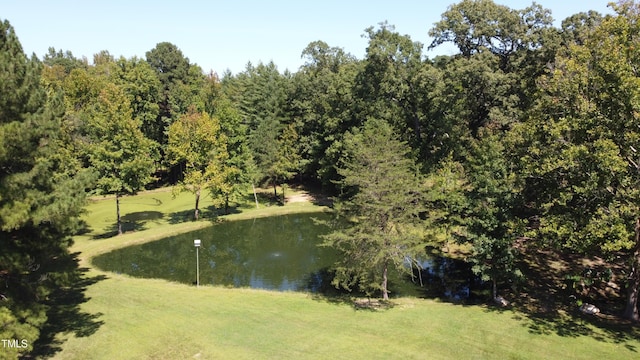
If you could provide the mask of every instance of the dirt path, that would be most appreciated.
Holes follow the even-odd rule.
[[[288,196],[286,196],[286,202],[288,203],[303,202],[309,202],[314,201],[314,197],[307,193],[303,193],[301,194],[296,194]]]
[[[305,191],[305,192],[290,195],[286,196],[286,203],[305,202],[312,202],[319,205],[326,206],[332,206],[332,200],[324,195],[318,195],[309,193]]]

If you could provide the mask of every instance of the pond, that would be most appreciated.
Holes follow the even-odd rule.
[[[200,278],[200,284],[206,284],[239,287],[246,287],[284,291],[306,291],[317,292],[322,285],[322,275],[326,273],[326,269],[336,260],[336,255],[332,249],[318,246],[321,242],[320,235],[329,231],[327,226],[316,224],[314,219],[328,219],[328,215],[323,213],[297,214],[224,222],[208,228],[171,237],[149,243],[119,249],[94,258],[93,263],[101,269],[143,278],[160,278],[184,283],[195,284],[196,278],[196,249],[193,244],[195,239],[201,239],[201,246],[198,250]]]
[[[280,291],[333,292],[329,269],[337,258],[336,252],[330,248],[317,246],[322,242],[321,235],[330,232],[327,226],[318,224],[316,220],[329,220],[329,215],[325,213],[295,214],[225,222],[203,229],[144,244],[119,249],[92,259],[95,266],[104,270],[144,278],[160,278],[190,284],[196,284],[196,250],[193,240],[200,239],[202,244],[198,251],[200,278],[200,284],[255,288]],[[467,263],[446,258],[437,257],[425,259],[422,263],[424,269],[412,279],[408,276],[400,279],[395,271],[391,273],[390,288],[393,296],[409,295],[414,296],[439,297],[455,301],[465,301],[473,297],[472,289],[482,285],[471,272]]]

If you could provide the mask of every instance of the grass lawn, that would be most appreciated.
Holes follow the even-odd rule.
[[[637,328],[615,329],[594,324],[588,319],[566,317],[552,320],[539,318],[512,310],[498,310],[488,306],[464,306],[427,299],[407,298],[395,299],[393,307],[382,310],[357,310],[350,302],[300,293],[287,293],[205,286],[199,288],[161,280],[140,279],[101,271],[91,267],[90,259],[94,256],[117,248],[211,225],[211,218],[196,222],[188,221],[193,198],[185,193],[173,199],[168,191],[155,191],[123,199],[121,208],[130,231],[121,236],[111,236],[115,221],[115,199],[93,201],[88,207],[86,218],[88,232],[77,237],[73,250],[79,252],[82,265],[88,267],[86,277],[92,283],[85,290],[86,302],[82,303],[75,320],[82,331],[59,336],[61,350],[54,354],[59,359],[226,359],[295,358],[328,359],[332,358],[460,359],[624,359],[640,357],[640,339]],[[308,202],[256,207],[249,198],[246,204],[237,208],[234,214],[221,218],[231,220],[293,212],[318,211],[324,209]]]

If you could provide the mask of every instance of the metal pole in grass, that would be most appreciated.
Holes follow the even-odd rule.
[[[194,245],[196,248],[196,265],[197,275],[197,279],[196,283],[198,289],[199,287],[199,251],[198,251],[201,244],[201,240],[197,239],[194,240]]]

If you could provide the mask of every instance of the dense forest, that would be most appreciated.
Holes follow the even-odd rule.
[[[199,218],[199,198],[206,191],[223,212],[255,186],[268,186],[278,198],[287,183],[313,186],[335,198],[334,212],[344,220],[324,241],[349,255],[336,268],[334,285],[387,295],[387,269],[415,257],[426,248],[443,252],[451,246],[465,246],[474,271],[492,285],[494,299],[502,290],[512,292],[525,282],[522,259],[540,252],[601,259],[608,271],[579,273],[573,294],[581,301],[589,300],[589,287],[615,280],[619,286],[613,297],[622,318],[638,321],[640,278],[640,4],[626,0],[611,5],[615,14],[580,13],[563,20],[560,29],[553,26],[551,12],[536,4],[517,10],[485,0],[464,0],[450,6],[428,33],[434,39],[428,49],[450,42],[460,50],[456,55],[427,58],[423,45],[384,22],[365,30],[368,46],[363,60],[318,39],[301,51],[305,64],[297,71],[280,73],[275,63],[248,64],[242,73],[205,73],[174,44],[163,42],[146,52],[145,59],[116,57],[106,50],[94,55],[92,61],[52,48],[40,59],[26,56],[8,19],[0,25],[0,338],[35,340],[47,320],[48,298],[79,278],[75,256],[69,252],[72,236],[82,229],[79,218],[89,194],[113,194],[120,224],[119,198],[146,189],[165,186],[194,193],[194,219]]]

